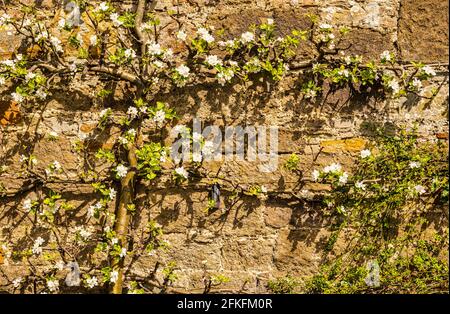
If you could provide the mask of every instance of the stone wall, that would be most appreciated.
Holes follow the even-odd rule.
[[[312,169],[334,162],[340,162],[346,170],[351,171],[353,160],[365,146],[369,132],[363,126],[368,122],[390,127],[419,122],[419,133],[422,138],[448,140],[448,70],[448,2],[439,0],[362,0],[358,1],[286,0],[158,0],[155,9],[167,33],[176,32],[176,25],[165,12],[177,9],[175,5],[178,1],[180,13],[189,27],[203,23],[225,29],[232,35],[240,34],[251,24],[272,17],[282,33],[294,28],[304,28],[309,24],[303,13],[313,12],[330,24],[350,27],[349,53],[376,59],[383,50],[394,51],[400,61],[420,61],[433,64],[442,63],[434,80],[443,83],[433,101],[419,100],[412,97],[381,101],[373,97],[353,99],[346,104],[347,90],[335,92],[321,107],[303,101],[294,87],[295,77],[287,78],[275,87],[256,82],[248,86],[183,88],[160,96],[160,100],[167,102],[179,114],[181,122],[189,124],[193,117],[198,117],[208,125],[228,126],[235,125],[279,125],[280,167],[273,173],[260,172],[259,162],[238,161],[208,162],[204,167],[211,178],[202,178],[176,188],[166,186],[164,179],[159,184],[139,187],[137,198],[141,214],[133,216],[132,227],[136,243],[149,218],[163,225],[164,238],[171,243],[170,249],[152,256],[144,255],[138,258],[126,257],[128,278],[149,277],[157,262],[176,261],[178,278],[171,292],[203,292],[205,269],[211,274],[224,274],[232,280],[213,291],[254,293],[267,292],[266,281],[288,274],[304,279],[316,273],[322,258],[321,254],[329,233],[327,218],[322,216],[317,204],[291,196],[303,190],[321,194],[328,186],[312,183],[298,187],[298,177],[281,166],[293,151],[300,155],[302,172],[308,177]],[[0,166],[7,166],[6,171],[0,173],[0,181],[9,193],[24,189],[30,182],[21,175],[19,157],[25,152],[34,154],[39,161],[36,171],[43,172],[43,168],[54,160],[58,160],[65,171],[59,177],[64,183],[48,184],[76,207],[66,225],[67,231],[65,241],[69,241],[76,225],[84,224],[87,207],[97,201],[91,186],[79,177],[83,159],[74,152],[73,143],[96,125],[101,108],[96,108],[85,91],[95,86],[98,76],[75,79],[65,91],[54,95],[42,111],[22,114],[10,102],[6,94],[0,94]],[[26,190],[17,196],[0,198],[0,241],[16,240],[17,247],[29,245],[40,229],[31,227],[34,220],[19,211],[23,199],[36,192]],[[223,209],[209,214],[205,211],[211,179],[216,175],[227,180],[222,197],[231,196],[231,186],[265,185],[271,195],[266,201],[244,196],[233,204],[225,202]],[[28,267],[19,261],[10,261],[6,266],[0,252],[0,287]],[[126,111],[126,86],[118,86],[109,106],[118,113]],[[18,42],[4,30],[0,30],[0,55],[6,59]],[[58,11],[56,1],[40,1],[43,9],[52,14]],[[60,135],[58,140],[50,142],[45,138],[49,131],[55,131]],[[301,45],[298,52],[300,57],[307,58],[311,52]],[[53,235],[45,233],[46,239],[55,240]],[[49,267],[41,261],[38,267]],[[155,278],[162,277],[159,269]]]

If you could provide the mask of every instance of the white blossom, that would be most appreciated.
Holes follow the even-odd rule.
[[[203,144],[202,151],[203,155],[208,156],[212,155],[214,152],[214,143],[211,141],[205,141],[204,146]]]
[[[366,185],[361,181],[359,181],[355,183],[355,187],[358,189],[360,189],[364,191],[366,189]]]
[[[436,73],[431,67],[427,65],[428,66],[424,66],[422,69],[423,72],[427,75],[431,76],[435,76],[436,74]]]
[[[342,184],[342,185],[347,183],[348,179],[348,175],[345,171],[340,177],[339,175],[339,183]]]
[[[315,98],[317,95],[317,91],[313,89],[308,89],[305,94],[304,97],[307,98]]]
[[[396,79],[392,79],[389,83],[389,85],[388,85],[392,90],[394,94],[396,94],[400,91],[400,87],[399,83]]]
[[[180,134],[182,137],[186,137],[189,136],[189,129],[184,125],[177,125],[173,128],[172,132],[176,135]]]
[[[254,57],[245,64],[248,66],[254,67],[257,69],[252,69],[251,71],[255,73],[257,73],[260,69],[261,65],[261,61],[257,58],[259,57]]]
[[[178,30],[176,37],[181,40],[184,41],[187,39],[187,35],[184,31],[180,30],[179,32]]]
[[[363,158],[363,159],[368,157],[371,156],[371,151],[369,149],[365,149],[360,152],[360,157]]]
[[[25,97],[18,93],[14,92],[10,94],[12,95],[11,96],[15,102],[20,104],[21,103],[24,101]]]
[[[110,16],[111,21],[112,21],[114,26],[117,27],[121,27],[119,26],[123,25],[123,22],[118,19],[119,18],[119,14],[115,13],[111,13]]]
[[[317,170],[313,170],[312,173],[312,177],[314,181],[317,181],[318,180],[320,176],[320,172]]]
[[[108,195],[111,200],[115,198],[117,194],[117,192],[114,188],[110,188],[109,191],[109,195]]]
[[[3,65],[8,67],[15,68],[16,65],[14,60],[8,59],[9,60],[5,60],[1,61],[1,65],[2,63]]]
[[[83,240],[87,241],[86,240],[90,237],[92,233],[89,231],[85,229],[81,229],[80,232],[80,237],[84,239]]]
[[[133,49],[129,48],[130,49],[126,49],[124,53],[126,58],[132,58],[132,59],[136,57],[136,53]]]
[[[27,211],[30,211],[32,208],[32,200],[30,199],[26,199],[23,203],[23,209]]]
[[[160,161],[162,163],[166,162],[167,154],[165,150],[163,150],[162,152],[161,150]]]
[[[189,76],[190,70],[188,66],[187,68],[187,66],[183,64],[179,66],[176,69],[177,73],[183,77],[187,78]]]
[[[409,168],[413,169],[415,168],[419,168],[421,166],[420,162],[411,161],[409,164]]]
[[[210,55],[206,57],[206,63],[214,67],[214,66],[218,65],[222,65],[223,64],[222,60],[221,60],[215,55]]]
[[[92,206],[89,206],[87,212],[87,216],[90,218],[94,216],[97,209],[98,208],[94,205],[90,205]]]
[[[156,68],[160,68],[161,69],[165,67],[166,65],[166,64],[158,60],[155,60],[153,63],[153,64]]]
[[[125,257],[127,253],[127,249],[125,248],[121,248],[121,250],[119,255],[122,259],[123,258]]]
[[[381,60],[386,62],[390,62],[391,60],[391,54],[390,52],[386,50],[387,51],[383,51],[380,56]]]
[[[347,65],[351,63],[351,56],[346,56],[345,55],[344,60]]]
[[[331,165],[324,167],[323,172],[326,173],[335,172],[339,172],[341,169],[342,168],[340,164],[336,163],[332,163]]]
[[[110,275],[110,281],[111,283],[115,283],[118,279],[119,275],[118,271],[115,270],[111,272]]]
[[[127,132],[127,136],[128,135],[132,137],[136,136],[136,134],[137,134],[135,129],[134,128],[130,128]]]
[[[97,277],[93,276],[94,277],[91,277],[87,279],[86,280],[86,284],[88,288],[93,288],[98,285],[98,281]]]
[[[99,10],[104,11],[108,11],[109,9],[109,7],[107,3],[106,2],[102,2],[101,4],[100,2],[99,9]]]
[[[76,38],[81,46],[82,45],[84,44],[84,41],[81,33],[77,33]]]
[[[54,36],[51,36],[50,39],[50,41],[54,47],[57,52],[62,52],[63,50],[62,46],[61,45],[61,40],[58,38]]]
[[[6,79],[4,77],[0,76],[0,86],[5,84],[6,83]]]
[[[272,18],[268,18],[267,20],[267,24],[269,25],[273,25],[274,24],[274,20]]]
[[[332,26],[329,24],[323,23],[319,25],[319,28],[322,29],[329,30],[327,29],[332,29]]]
[[[235,43],[235,41],[233,40],[228,40],[226,41],[219,41],[218,44],[219,46],[224,47],[233,47]]]
[[[157,112],[156,110],[154,117],[153,116],[153,121],[159,124],[162,124],[165,120],[165,114],[164,110],[158,110]]]
[[[164,53],[163,58],[165,61],[172,60],[173,58],[173,50],[170,48],[166,49],[165,49]]]
[[[328,41],[328,37],[327,34],[320,34],[318,37],[319,41],[323,42],[327,42]]]
[[[131,118],[132,119],[133,119],[137,116],[138,112],[138,109],[136,107],[132,106],[128,108],[127,113]]]
[[[7,266],[9,262],[8,263],[8,258],[10,258],[12,254],[12,253],[9,249],[7,244],[2,244],[1,249],[3,253],[2,253],[5,258],[4,263],[5,266]]]
[[[96,211],[102,209],[103,206],[101,202],[98,202],[94,205],[89,206],[88,211],[87,210],[88,217],[93,217]]]
[[[338,73],[340,75],[348,78],[350,76],[350,72],[346,69],[342,69],[344,70],[339,70]]]
[[[84,141],[88,136],[88,135],[84,133],[80,133],[78,136],[78,138],[80,141]]]
[[[59,162],[55,160],[52,164],[52,168],[56,171],[57,171],[61,170],[61,166]]]
[[[41,237],[37,237],[33,245],[32,252],[34,254],[38,255],[42,253],[42,249],[41,245],[46,241]]]
[[[416,185],[414,188],[416,192],[420,195],[424,194],[425,192],[426,194],[426,189],[421,185]]]
[[[44,88],[40,88],[36,91],[36,95],[39,99],[43,100],[47,97],[47,93],[42,89]]]
[[[242,34],[241,37],[240,41],[244,44],[245,44],[249,43],[253,41],[255,36],[254,35],[252,32],[246,32]]]
[[[422,84],[421,80],[417,79],[419,78],[415,78],[411,81],[413,82],[411,83],[413,87],[417,90],[420,90],[421,86],[422,88]]]
[[[143,23],[141,26],[141,30],[144,31],[151,31],[153,27],[153,25],[149,22],[145,22],[147,23]]]
[[[163,52],[162,51],[160,44],[153,42],[152,42],[148,44],[148,53],[151,55],[159,55]]]
[[[105,117],[109,112],[110,114],[111,109],[110,108],[107,108],[103,109],[100,113],[100,118],[101,118]]]
[[[17,277],[19,278],[14,279],[12,283],[13,283],[13,287],[16,288],[18,288],[20,285],[23,279],[22,277]]]
[[[36,74],[32,72],[28,72],[25,76],[25,79],[27,82],[35,78],[36,76]]]
[[[40,32],[36,37],[36,40],[39,41],[42,39],[48,39],[49,37],[49,35],[47,31],[42,31],[44,32]]]
[[[60,137],[59,136],[58,133],[54,131],[51,131],[48,133],[49,137],[56,138]]]
[[[87,230],[83,227],[78,227],[77,230],[79,235],[82,239],[84,241],[88,240],[92,234],[91,232]]]
[[[214,38],[209,32],[207,29],[202,27],[197,30],[197,34],[204,40],[208,43],[212,43],[215,39]]]
[[[52,292],[54,292],[58,291],[59,287],[59,281],[55,279],[51,279],[47,280],[47,285],[48,289]]]
[[[183,168],[185,167],[178,167],[175,169],[175,173],[179,176],[186,179],[188,178],[188,172]]]
[[[125,177],[128,171],[128,168],[125,166],[121,164],[117,166],[116,169],[117,176],[121,178]]]
[[[344,206],[341,205],[337,207],[337,211],[343,214],[346,214],[346,210]]]
[[[195,162],[201,162],[203,157],[202,156],[200,153],[196,152],[195,151],[192,155],[192,161]]]
[[[90,44],[91,46],[95,46],[97,45],[98,39],[97,35],[93,34],[95,35],[91,35],[89,39],[90,40]]]
[[[55,160],[50,164],[48,168],[45,169],[45,171],[47,175],[51,175],[54,172],[59,172],[61,170],[61,166],[59,162]]]
[[[225,85],[225,83],[230,81],[234,76],[234,71],[230,69],[224,69],[226,70],[219,71],[216,76],[218,80],[219,84],[223,85],[221,86]]]
[[[11,16],[8,14],[4,13],[1,17],[0,15],[0,27],[10,22],[11,22]]]
[[[22,154],[19,159],[20,163],[24,163],[28,161],[28,157],[23,154]]]
[[[76,72],[77,70],[77,65],[75,63],[71,63],[70,65],[69,63],[69,67],[68,65],[70,71],[72,72]]]

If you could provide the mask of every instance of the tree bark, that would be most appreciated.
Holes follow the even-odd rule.
[[[121,246],[122,247],[127,247],[128,242],[127,237],[128,233],[129,217],[127,206],[133,203],[135,190],[134,189],[134,180],[136,173],[137,162],[135,150],[137,149],[133,143],[128,152],[128,161],[130,165],[130,170],[127,174],[121,181],[120,200],[116,212],[114,230]],[[110,293],[115,294],[121,294],[123,286],[123,274],[124,258],[116,257],[112,258],[111,265],[111,269],[118,271],[118,280],[110,286]]]

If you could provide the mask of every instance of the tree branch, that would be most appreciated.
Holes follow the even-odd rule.
[[[125,247],[128,242],[127,238],[129,218],[128,211],[128,205],[133,203],[134,193],[134,179],[136,172],[137,163],[136,154],[136,148],[134,144],[130,148],[128,154],[128,159],[131,169],[121,181],[121,190],[119,204],[117,209],[114,230],[119,240],[121,247]],[[111,265],[112,269],[118,271],[118,279],[110,288],[110,293],[117,294],[122,294],[123,278],[123,271],[124,259],[118,256],[113,258]]]
[[[128,81],[135,84],[142,84],[142,82],[138,76],[117,68],[114,68],[102,65],[88,65],[88,71],[96,73],[101,73],[108,74],[115,77]],[[58,68],[48,63],[41,62],[43,63],[38,63],[34,65],[30,68],[30,71],[33,71],[38,68],[43,68],[47,70],[52,73],[61,74],[72,72],[66,67],[62,67]]]
[[[146,0],[139,0],[136,11],[135,26],[135,30],[138,37],[142,45],[145,45],[144,34],[143,36],[142,30],[141,28],[144,15],[145,12]]]
[[[89,69],[89,70],[97,73],[103,73],[108,74],[133,83],[136,84],[142,84],[142,82],[138,76],[124,71],[122,70],[109,67],[105,66],[95,66],[90,68]]]

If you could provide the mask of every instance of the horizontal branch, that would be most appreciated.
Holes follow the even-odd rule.
[[[88,65],[88,71],[96,73],[101,73],[108,74],[115,77],[128,81],[135,84],[141,84],[142,82],[138,76],[125,71],[118,68],[114,68],[106,66],[92,65]],[[56,67],[50,64],[42,62],[43,63],[38,63],[34,65],[30,68],[30,71],[33,71],[38,68],[43,68],[47,70],[52,73],[58,74],[62,74],[74,72],[67,67]]]
[[[124,71],[119,69],[103,66],[96,66],[89,68],[90,71],[98,73],[110,74],[111,75],[125,80],[131,82],[135,84],[140,84],[142,83],[139,77],[130,73]]]

